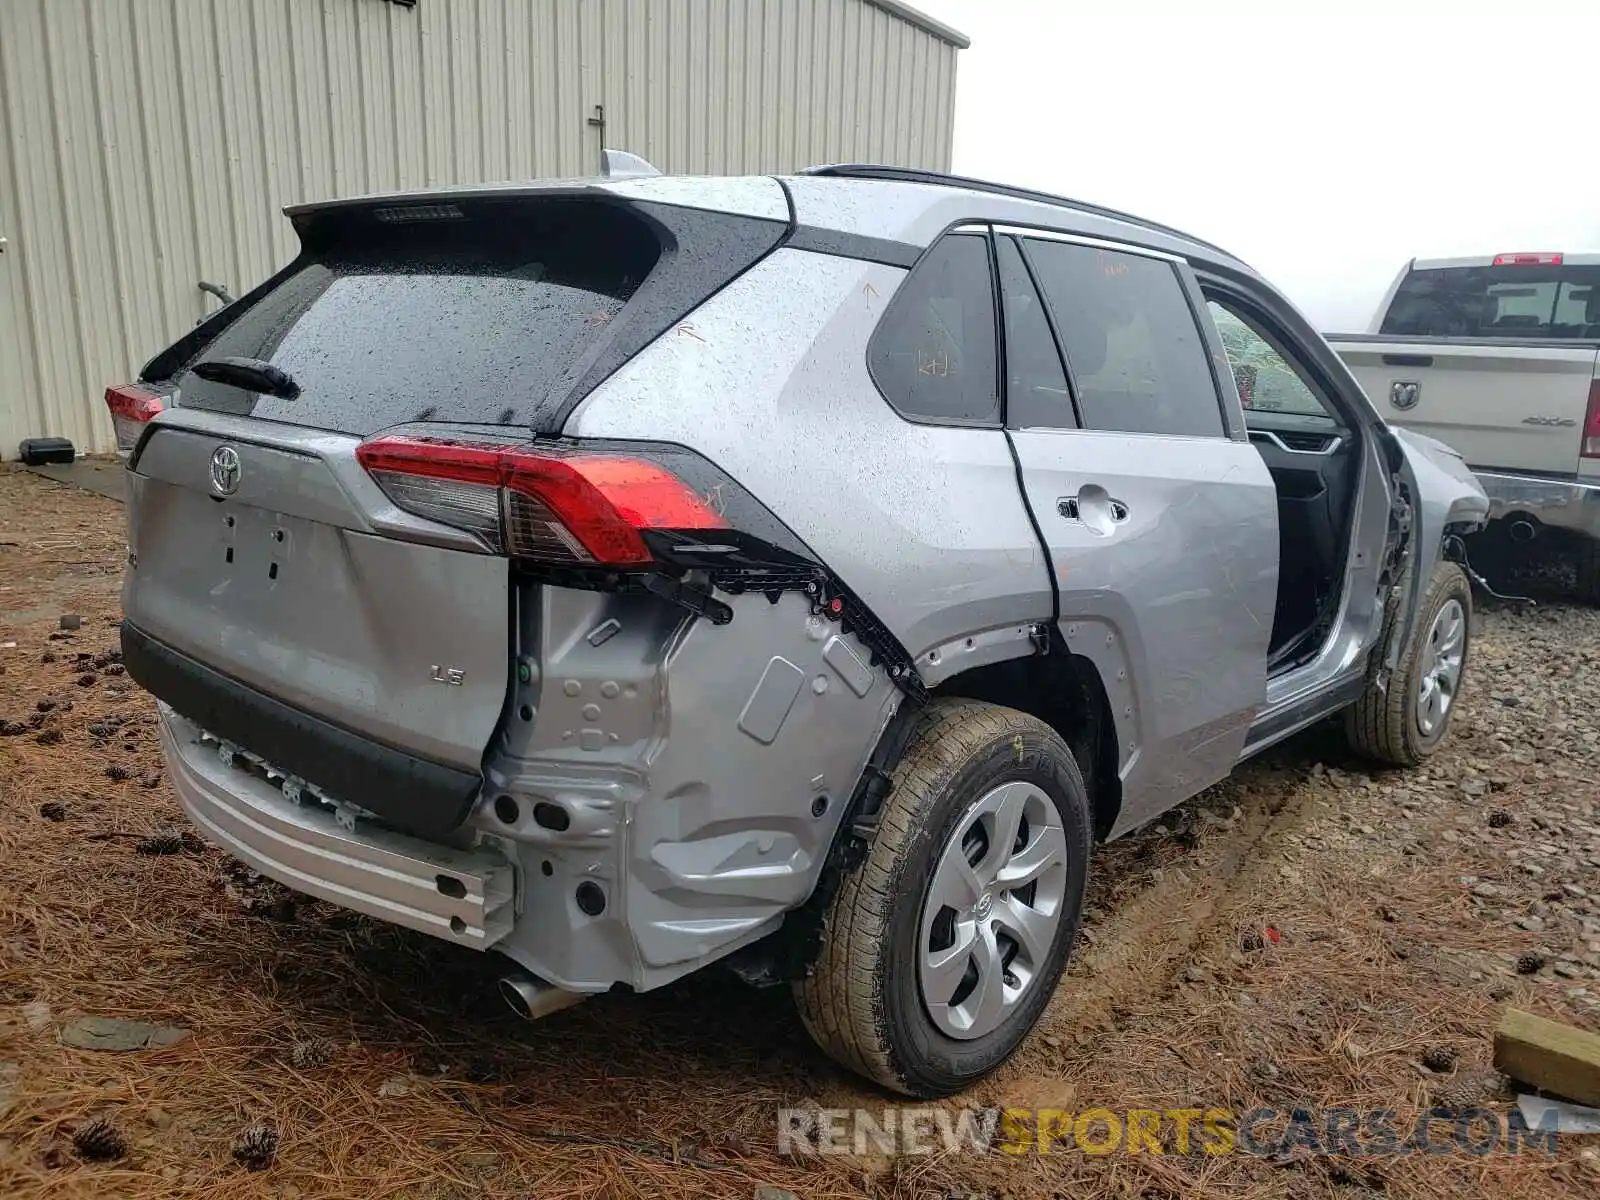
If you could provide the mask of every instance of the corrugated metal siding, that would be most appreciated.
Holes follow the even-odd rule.
[[[379,0],[4,0],[0,5],[0,235],[9,241],[0,269],[0,456],[10,457],[23,436],[66,435],[81,449],[106,450],[114,444],[99,396],[215,306],[195,285],[204,278],[240,294],[293,256],[294,236],[279,210],[295,202],[400,188],[593,173],[602,143],[640,153],[666,172],[739,173],[786,171],[824,161],[867,161],[949,168],[956,46],[864,0],[422,0],[412,9]]]

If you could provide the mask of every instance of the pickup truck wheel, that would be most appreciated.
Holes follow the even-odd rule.
[[[1579,598],[1589,604],[1600,606],[1600,541],[1584,538],[1579,543],[1575,559],[1576,589]]]
[[[1046,1007],[1077,939],[1091,842],[1090,808],[1081,774],[1069,748],[1047,725],[1021,712],[975,701],[935,700],[919,713],[864,863],[844,877],[825,914],[820,956],[794,990],[801,1017],[816,1043],[835,1060],[895,1091],[924,1098],[950,1095],[989,1074],[1013,1053]]]
[[[1455,563],[1443,562],[1436,567],[1419,607],[1418,618],[1385,690],[1370,681],[1362,697],[1346,711],[1346,733],[1355,751],[1381,762],[1399,766],[1415,766],[1440,746],[1459,702],[1470,647],[1471,593],[1464,573]],[[1386,657],[1391,639],[1397,636],[1398,624],[1391,621],[1373,654]]]

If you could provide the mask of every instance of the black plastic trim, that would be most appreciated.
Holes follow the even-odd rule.
[[[910,243],[813,226],[797,226],[785,244],[786,248],[795,249],[877,263],[910,270],[922,255],[924,248]]]
[[[144,688],[213,735],[243,747],[279,768],[372,812],[393,828],[434,840],[452,832],[466,819],[482,785],[482,774],[420,758],[349,731],[249,687],[156,640],[126,620],[121,627],[122,650],[128,674]]]

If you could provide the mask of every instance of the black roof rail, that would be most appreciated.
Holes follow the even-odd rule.
[[[1121,211],[1044,192],[973,178],[912,168],[867,164],[827,164],[799,170],[799,175],[876,180],[957,187],[1074,209],[1182,239],[1230,258],[1231,254],[1217,246],[1180,230]]]

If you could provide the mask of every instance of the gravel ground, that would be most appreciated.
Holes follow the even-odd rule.
[[[532,1027],[509,1018],[492,994],[493,960],[295,897],[193,840],[165,784],[147,697],[128,682],[114,656],[122,510],[113,503],[1,468],[0,475],[0,881],[0,1195],[10,1197],[542,1197],[752,1197],[764,1186],[802,1197],[1216,1197],[1569,1197],[1600,1195],[1600,1147],[1566,1138],[1556,1154],[1361,1158],[1231,1154],[780,1156],[777,1107],[886,1108],[888,1101],[814,1052],[782,991],[754,992],[712,971],[647,996],[606,996]],[[1508,1112],[1514,1091],[1490,1066],[1490,1035],[1508,1003],[1596,1030],[1600,1017],[1600,614],[1556,601],[1534,608],[1487,604],[1478,611],[1466,694],[1448,745],[1421,771],[1378,771],[1349,755],[1336,728],[1317,729],[1269,753],[1153,826],[1096,852],[1083,942],[1043,1022],[1012,1063],[954,1105],[1140,1108],[1392,1108],[1404,1127],[1431,1105]]]

